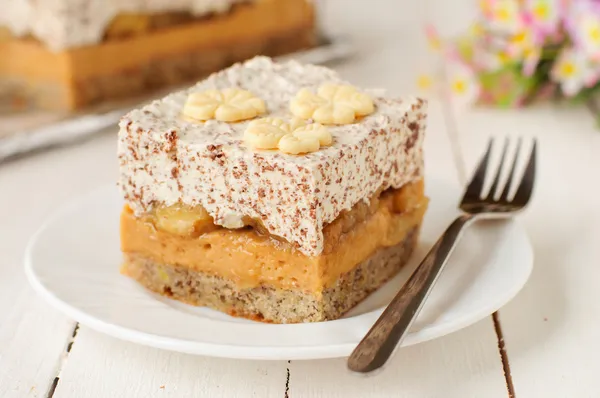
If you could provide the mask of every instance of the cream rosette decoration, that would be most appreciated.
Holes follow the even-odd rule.
[[[234,122],[251,119],[266,112],[266,107],[265,102],[248,91],[235,88],[230,88],[221,90],[209,90],[190,94],[183,108],[184,115],[193,119],[204,121],[212,119],[227,122]]]
[[[331,124],[340,125],[353,123],[357,118],[371,114],[374,110],[374,104],[372,98],[366,94],[359,92],[355,87],[347,85],[325,84],[319,87],[316,94],[307,89],[301,89],[290,102],[290,112],[301,119],[310,119],[322,124]]]
[[[276,118],[263,118],[250,122],[244,133],[244,140],[247,145],[255,149],[278,149],[282,152],[295,155],[297,154],[314,152],[319,150],[321,146],[331,145],[333,140],[328,128],[318,123],[306,124],[303,120],[294,118],[288,122],[282,119]]]

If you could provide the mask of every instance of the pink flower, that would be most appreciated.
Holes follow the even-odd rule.
[[[540,60],[542,51],[541,47],[537,47],[531,49],[525,56],[523,63],[523,74],[526,76],[532,76]]]
[[[565,18],[565,26],[577,48],[581,50],[591,58],[596,59],[600,59],[600,2],[591,0],[579,0],[571,3],[569,10]]]
[[[441,50],[443,46],[443,42],[437,30],[434,26],[430,24],[425,24],[425,34],[430,48],[436,51]]]
[[[564,10],[564,2],[560,0],[525,0],[525,17],[528,27],[533,30],[537,37],[536,40],[539,43],[545,41],[545,36],[556,33],[560,25],[561,16]]]
[[[457,48],[457,43],[452,41],[444,41],[439,34],[437,30],[434,26],[430,24],[425,24],[425,33],[429,47],[436,53],[444,58],[455,59],[460,59],[461,57],[460,53]]]

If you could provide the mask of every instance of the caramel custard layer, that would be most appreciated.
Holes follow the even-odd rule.
[[[121,216],[121,244],[123,252],[140,254],[158,263],[183,266],[198,271],[210,273],[232,280],[241,288],[253,287],[262,284],[287,289],[299,289],[319,293],[336,282],[339,276],[349,271],[380,248],[399,244],[412,229],[420,225],[427,206],[427,199],[423,194],[423,185],[421,180],[397,190],[389,190],[371,201],[370,211],[357,211],[357,207],[339,218],[325,228],[326,250],[319,256],[307,256],[294,249],[287,243],[259,233],[252,229],[230,230],[222,228],[202,229],[202,233],[185,235],[168,232],[155,225],[150,218],[136,218],[127,206]]]

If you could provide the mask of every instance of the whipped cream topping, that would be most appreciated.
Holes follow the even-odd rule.
[[[50,50],[57,51],[79,46],[95,44],[101,42],[107,26],[118,14],[126,12],[147,14],[164,12],[179,11],[189,12],[198,17],[213,13],[224,13],[237,3],[257,0],[134,0],[130,1],[118,0],[9,0],[2,4],[2,10],[0,14],[0,26],[6,26],[17,36],[31,34],[47,45]]]
[[[398,188],[411,181],[422,178],[423,170],[422,145],[426,119],[426,102],[417,98],[388,98],[381,96],[381,91],[365,91],[374,98],[375,112],[354,124],[328,127],[334,143],[316,152],[297,156],[269,150],[252,150],[244,145],[243,134],[250,121],[229,123],[212,120],[203,123],[188,121],[180,114],[189,93],[210,89],[236,87],[248,90],[265,101],[268,116],[289,118],[289,100],[302,88],[314,89],[324,83],[345,83],[334,71],[321,67],[290,62],[279,65],[264,57],[258,57],[215,74],[187,90],[175,93],[129,113],[122,118],[119,132],[120,188],[126,200],[137,216],[157,205],[171,205],[178,202],[191,206],[202,205],[218,224],[232,229],[243,226],[242,217],[248,216],[262,221],[269,233],[283,237],[306,255],[319,255],[323,249],[323,227],[362,200],[367,200],[380,189]]]

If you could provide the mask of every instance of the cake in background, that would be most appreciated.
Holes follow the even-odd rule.
[[[310,47],[315,43],[314,12],[311,0],[47,0],[34,2],[29,0],[12,0],[4,5],[0,17],[0,85],[11,88],[4,90],[34,106],[55,110],[73,110],[112,99],[128,97],[162,87],[197,79],[231,64],[258,54],[279,55]]]

